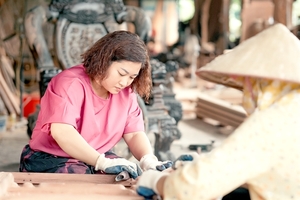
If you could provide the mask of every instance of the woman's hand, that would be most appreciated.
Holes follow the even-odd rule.
[[[142,157],[140,161],[140,165],[143,171],[149,170],[150,169],[154,170],[163,171],[169,168],[173,165],[173,162],[171,161],[158,161],[157,157],[155,155],[151,154],[147,154]]]
[[[199,154],[195,152],[191,152],[189,153],[180,155],[174,162],[172,168],[175,170],[180,167],[181,167],[187,163],[192,161],[198,158],[200,154]]]
[[[138,165],[123,158],[113,158],[115,159],[106,158],[104,154],[100,154],[98,158],[95,166],[95,170],[101,170],[108,174],[118,174],[122,172],[123,171],[125,171],[129,173],[130,177],[136,179],[142,172]]]
[[[152,199],[152,197],[156,195],[163,196],[163,187],[165,178],[171,173],[166,172],[162,172],[154,170],[150,170],[143,172],[143,173],[137,180],[137,186],[136,190],[139,195],[145,197],[145,199]]]

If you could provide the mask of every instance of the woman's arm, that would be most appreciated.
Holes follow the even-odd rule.
[[[217,198],[226,194],[250,180],[268,171],[272,165],[274,152],[276,152],[277,147],[276,143],[279,141],[277,137],[279,128],[285,128],[279,123],[275,123],[284,115],[275,110],[269,109],[262,111],[256,112],[248,118],[220,145],[207,154],[201,154],[199,158],[189,163],[171,173],[169,177],[164,182],[163,195],[165,199],[170,199],[170,197],[176,196],[178,200],[185,199],[190,199],[196,197],[199,199],[212,199]],[[159,185],[157,185],[158,191],[162,191]]]
[[[63,150],[69,155],[74,158],[93,166],[95,166],[98,156],[99,158],[99,153],[89,145],[72,125],[60,123],[52,123],[51,126],[51,131],[50,133],[54,139]]]
[[[153,152],[149,139],[146,134],[145,132],[132,132],[134,133],[130,133],[124,134],[124,136],[123,137],[131,152],[136,159],[139,160],[145,155],[149,154],[153,154]]]

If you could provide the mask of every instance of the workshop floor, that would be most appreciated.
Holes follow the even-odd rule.
[[[178,127],[182,133],[182,137],[172,143],[171,150],[176,157],[184,153],[191,152],[187,147],[191,144],[209,144],[212,140],[215,141],[214,146],[219,144],[228,136],[220,133],[220,128],[204,121],[200,119],[196,118],[194,111],[193,113],[195,101],[197,97],[197,93],[200,92],[199,87],[191,87],[190,81],[188,79],[180,83],[174,83],[174,91],[176,94],[176,98],[182,101],[184,113],[183,119],[179,122]],[[12,130],[8,130],[5,132],[0,133],[0,171],[18,171],[18,166],[20,154],[23,148],[28,142],[28,138],[26,132],[26,123],[20,121]]]

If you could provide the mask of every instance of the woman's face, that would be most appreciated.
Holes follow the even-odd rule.
[[[129,61],[120,61],[116,62],[113,62],[108,69],[107,73],[107,77],[101,82],[102,87],[106,90],[112,94],[116,94],[120,92],[121,90],[130,85],[133,81],[135,77],[137,77],[141,68],[141,63],[137,63]]]

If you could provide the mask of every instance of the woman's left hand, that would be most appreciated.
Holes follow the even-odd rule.
[[[168,168],[172,167],[173,163],[172,161],[158,161],[157,157],[155,155],[151,154],[147,154],[142,157],[140,161],[140,165],[143,171],[149,170],[150,169],[154,170],[163,171]]]

